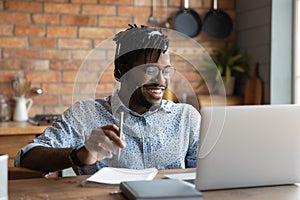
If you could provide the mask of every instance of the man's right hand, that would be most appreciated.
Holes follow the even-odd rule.
[[[77,155],[80,160],[85,164],[94,164],[97,160],[101,160],[105,158],[110,158],[114,155],[112,154],[117,154],[119,148],[125,148],[126,145],[124,137],[120,139],[119,136],[119,128],[115,125],[108,125],[103,127],[94,129],[91,134],[89,139],[87,140],[85,144],[85,148],[83,148],[83,151],[78,151]]]

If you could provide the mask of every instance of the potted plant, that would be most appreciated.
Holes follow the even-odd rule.
[[[227,42],[223,48],[219,49],[215,49],[211,55],[212,60],[213,60],[215,65],[211,65],[205,64],[205,70],[200,71],[203,74],[210,74],[210,76],[213,76],[212,80],[216,83],[215,90],[219,93],[225,92],[220,85],[220,83],[224,83],[225,90],[227,95],[231,95],[233,93],[234,89],[235,78],[237,77],[248,76],[250,56],[245,53],[239,53],[235,46],[230,46]],[[201,80],[199,86],[203,85],[203,80]],[[217,70],[214,68],[217,67]],[[222,78],[222,81],[219,79]]]

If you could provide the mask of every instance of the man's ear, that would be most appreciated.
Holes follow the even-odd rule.
[[[114,76],[117,81],[122,82],[120,81],[122,76],[124,75],[126,70],[125,71],[125,66],[124,64],[120,64],[120,65],[117,66],[119,67],[115,67],[114,72]]]

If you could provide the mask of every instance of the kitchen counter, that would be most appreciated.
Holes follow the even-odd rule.
[[[10,121],[12,122],[0,122],[0,154],[8,154],[9,158],[8,163],[9,168],[14,166],[14,160],[15,156],[20,149],[37,136],[43,133],[43,131],[49,126],[35,126],[30,124],[26,122],[14,122]]]
[[[0,136],[11,135],[20,135],[35,134],[39,135],[40,134],[49,126],[38,126],[32,125],[26,122],[17,122],[11,121],[9,122],[0,122]]]

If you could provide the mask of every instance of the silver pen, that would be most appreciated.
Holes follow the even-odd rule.
[[[119,135],[120,139],[121,141],[123,137],[123,126],[124,116],[124,112],[120,112],[119,127],[120,133],[120,137]],[[119,160],[120,159],[121,149],[122,148],[119,148],[118,155],[117,159]]]

